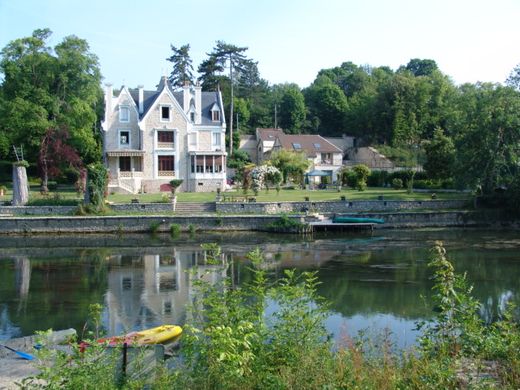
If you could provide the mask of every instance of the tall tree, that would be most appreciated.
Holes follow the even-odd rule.
[[[170,73],[169,80],[174,86],[181,87],[187,83],[185,82],[193,83],[193,69],[192,60],[189,55],[190,45],[186,44],[178,48],[170,44],[173,54],[166,60],[172,62],[173,66],[172,72]]]
[[[204,64],[206,69],[215,72],[229,67],[230,91],[230,105],[229,128],[229,154],[232,155],[233,151],[233,132],[234,110],[234,87],[235,81],[234,74],[241,71],[247,62],[245,55],[243,53],[249,48],[245,47],[240,47],[220,41],[218,41],[212,52],[208,54],[209,58]],[[201,74],[201,78],[207,76]],[[199,67],[199,72],[201,72],[201,67]]]
[[[409,61],[405,68],[407,70],[411,72],[415,76],[427,76],[431,75],[435,71],[439,69],[435,61],[430,59],[422,59],[414,58]]]
[[[346,115],[348,108],[347,98],[341,89],[336,85],[326,76],[318,76],[314,83],[304,91],[306,104],[309,108],[312,117],[317,118],[319,125],[319,132],[323,135],[340,135],[346,131]]]
[[[42,180],[41,187],[42,192],[48,192],[48,181],[49,177],[55,177],[59,176],[64,168],[69,167],[75,169],[79,174],[81,169],[83,169],[83,164],[80,157],[75,149],[67,143],[69,136],[67,129],[59,129],[49,128],[46,132],[41,142],[38,164]]]
[[[101,76],[97,57],[91,53],[87,42],[74,36],[65,37],[54,49],[48,46],[46,42],[51,35],[50,29],[34,30],[31,37],[17,39],[9,43],[1,52],[0,72],[5,76],[1,87],[3,104],[0,108],[0,133],[7,134],[10,143],[23,144],[29,162],[37,162],[42,142],[48,128],[67,128],[71,137],[66,141],[78,151],[84,162],[100,161],[100,141],[97,130],[98,118],[102,111],[102,91],[100,86]]]
[[[518,163],[520,159],[520,94],[511,88],[493,84],[487,83],[472,85],[464,85],[460,87],[461,92],[457,103],[459,114],[453,124],[455,144],[457,150],[456,163],[456,173],[459,184],[471,187],[481,186],[484,193],[492,193],[494,189],[500,186],[507,186],[515,180],[519,173]]]
[[[304,153],[281,149],[272,153],[270,160],[270,164],[278,168],[282,175],[284,184],[289,180],[298,183],[303,183],[303,175],[310,165],[311,164]]]
[[[221,74],[224,70],[224,67],[220,64],[215,56],[209,55],[209,57],[200,64],[198,68],[198,72],[200,75],[198,79],[201,83],[202,88],[206,91],[212,91],[216,90],[223,77]]]
[[[278,125],[289,133],[297,134],[301,133],[302,127],[304,124],[306,116],[306,109],[304,97],[298,86],[295,84],[286,84],[280,87],[281,91],[278,113]]]
[[[519,64],[515,66],[515,67],[511,72],[506,81],[506,85],[507,85],[515,89],[515,90],[520,92],[520,64]]]
[[[434,132],[432,140],[424,142],[424,146],[426,157],[426,161],[424,167],[429,177],[437,179],[446,179],[453,176],[453,166],[455,158],[455,149],[454,144],[451,138],[445,135],[442,128],[437,128]]]

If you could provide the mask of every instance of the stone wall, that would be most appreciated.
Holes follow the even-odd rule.
[[[351,201],[305,202],[281,202],[277,203],[261,202],[244,203],[222,202],[216,203],[216,211],[222,215],[239,214],[269,214],[315,212],[327,214],[338,213],[349,213],[379,211],[434,210],[461,209],[468,206],[468,201],[462,200],[402,201],[394,201],[374,200],[372,201]],[[0,215],[72,215],[77,207],[71,206],[0,206]],[[113,211],[125,213],[171,213],[173,209],[171,203],[132,203],[128,204],[115,204],[110,206]],[[206,181],[204,191],[208,190],[208,185],[213,185],[217,188],[220,181]]]
[[[215,230],[226,231],[233,231],[265,230],[267,225],[277,220],[278,216],[257,216],[253,218],[241,216],[219,217],[203,215],[190,217],[184,216],[179,217],[173,216],[103,216],[81,217],[44,217],[22,218],[10,217],[0,218],[0,234],[25,234],[32,233],[36,234],[53,233],[112,233],[135,232],[151,232],[154,226],[158,226],[157,232],[169,232],[172,224],[179,224],[182,231],[188,231],[191,224],[196,230],[209,231]],[[299,215],[292,218],[301,218]]]
[[[0,206],[0,215],[10,216],[13,215],[70,215],[78,208],[75,206]]]
[[[358,201],[349,201],[330,201],[314,202],[310,201],[296,202],[281,202],[277,203],[265,202],[238,203],[226,202],[220,202],[216,204],[216,211],[225,214],[239,214],[244,213],[255,214],[271,214],[282,213],[305,212],[305,211],[323,213],[349,213],[361,211],[414,210],[421,209],[430,210],[453,209],[461,209],[468,206],[468,201],[464,200],[439,200],[417,201],[376,200]]]
[[[280,218],[274,215],[238,216],[219,216],[209,215],[187,216],[152,216],[101,216],[79,217],[34,217],[28,218],[6,217],[0,218],[0,234],[39,234],[66,233],[70,234],[85,233],[134,233],[151,232],[156,226],[158,232],[170,232],[171,224],[177,224],[181,226],[181,230],[188,231],[191,226],[200,231],[258,231],[267,230],[267,226]],[[372,213],[363,214],[364,217],[381,218],[385,220],[385,224],[373,226],[377,229],[386,228],[450,227],[461,226],[465,227],[480,226],[502,226],[518,228],[518,221],[501,219],[499,215],[492,216],[485,213],[470,211],[439,211],[437,212],[424,212]],[[288,216],[301,221],[312,218],[300,214]]]

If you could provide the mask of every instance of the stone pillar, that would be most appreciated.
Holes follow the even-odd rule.
[[[28,203],[29,197],[29,189],[27,175],[25,166],[21,166],[13,164],[12,178],[13,184],[13,191],[12,206],[22,206]]]

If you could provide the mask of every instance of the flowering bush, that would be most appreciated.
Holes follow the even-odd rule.
[[[278,186],[282,180],[282,175],[280,171],[276,167],[268,165],[262,165],[254,168],[250,171],[250,175],[252,183],[252,188],[255,194],[258,194],[258,191],[265,185],[267,191],[269,184],[273,185]]]

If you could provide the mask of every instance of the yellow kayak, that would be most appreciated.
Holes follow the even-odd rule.
[[[180,336],[182,332],[182,327],[175,325],[163,325],[153,328],[147,329],[142,331],[134,332],[136,341],[139,344],[160,344],[170,342],[174,339]],[[126,335],[126,337],[131,337],[132,333]]]
[[[100,339],[97,341],[100,343],[107,343],[111,346],[125,343],[132,344],[142,345],[153,344],[161,344],[173,341],[180,336],[182,332],[182,327],[175,325],[163,325],[157,327],[133,332],[120,336],[116,336]]]

